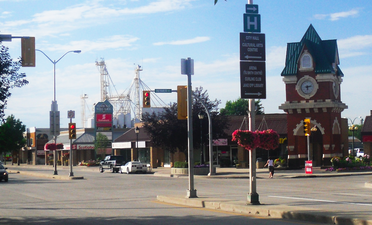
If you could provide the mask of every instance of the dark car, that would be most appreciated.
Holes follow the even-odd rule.
[[[8,182],[8,172],[6,171],[7,167],[6,169],[3,165],[0,164],[0,181],[3,180],[6,182]]]

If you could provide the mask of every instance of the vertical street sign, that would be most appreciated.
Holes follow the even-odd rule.
[[[244,32],[261,32],[261,18],[259,14],[244,14]]]
[[[246,4],[246,13],[257,14],[258,14],[259,10],[258,12],[258,5],[256,4]]]
[[[266,60],[265,53],[265,34],[259,33],[240,33],[240,60],[249,60],[264,61]]]
[[[241,98],[256,99],[265,99],[266,97],[266,89],[265,62],[247,62],[241,61],[240,63],[241,77]]]

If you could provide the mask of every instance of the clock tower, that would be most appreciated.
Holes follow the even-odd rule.
[[[311,24],[300,42],[288,43],[287,47],[285,67],[281,74],[286,87],[286,101],[278,108],[283,110],[287,113],[288,151],[288,162],[290,167],[304,167],[304,161],[309,159],[313,161],[313,166],[320,166],[330,164],[330,159],[334,156],[343,156],[344,148],[348,146],[342,142],[341,112],[348,107],[341,102],[340,87],[342,80],[343,74],[339,66],[339,58],[337,44],[337,40],[322,40]],[[303,125],[305,118],[310,118],[310,126],[312,129],[309,139],[305,136]]]

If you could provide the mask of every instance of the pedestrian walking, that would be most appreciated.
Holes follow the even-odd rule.
[[[266,161],[268,162],[264,165],[264,167],[268,166],[269,170],[269,178],[273,178],[274,172],[274,163],[272,158],[270,158]]]

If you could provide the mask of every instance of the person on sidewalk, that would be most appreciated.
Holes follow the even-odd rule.
[[[265,163],[264,167],[268,166],[269,170],[269,178],[273,178],[274,172],[274,163],[272,158],[270,156],[269,159],[268,158],[266,165]]]

